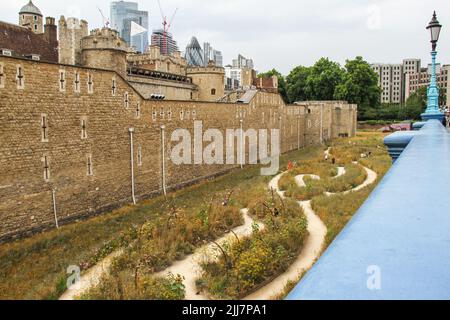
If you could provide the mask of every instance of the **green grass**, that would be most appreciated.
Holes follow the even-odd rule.
[[[110,213],[84,221],[64,226],[58,230],[53,230],[22,240],[13,243],[0,245],[0,299],[56,299],[65,291],[66,271],[67,267],[75,265],[87,268],[117,248],[126,244],[136,236],[136,232],[144,223],[155,221],[166,216],[168,201],[163,197],[158,197],[132,206],[127,206]],[[252,197],[251,192],[258,192],[251,188],[254,184],[261,186],[269,181],[269,177],[260,177],[259,166],[249,166],[241,170],[237,170],[216,179],[183,189],[170,195],[171,206],[190,212],[198,212],[205,202],[224,196],[233,190],[233,196],[236,202],[236,206],[246,207]],[[321,153],[322,147],[310,147],[281,156],[281,165],[285,168],[288,160],[307,158]]]
[[[241,170],[236,170],[213,181],[204,182],[173,193],[168,198],[159,197],[140,203],[136,206],[126,206],[113,212],[69,225],[9,244],[0,245],[0,299],[57,299],[66,289],[66,270],[71,264],[87,269],[118,248],[130,246],[128,258],[121,261],[128,263],[136,257],[139,262],[145,255],[132,247],[148,227],[162,225],[167,222],[172,207],[182,212],[180,226],[188,227],[190,217],[196,217],[198,221],[204,221],[205,204],[230,196],[230,206],[233,210],[225,214],[217,208],[211,214],[217,216],[211,220],[221,223],[211,228],[199,229],[202,236],[199,240],[167,236],[162,242],[166,244],[173,240],[177,246],[168,247],[167,258],[160,249],[156,262],[141,268],[137,287],[134,275],[129,272],[134,267],[117,265],[116,270],[122,270],[123,279],[113,282],[118,290],[111,293],[110,298],[125,297],[137,297],[153,299],[168,298],[178,298],[184,294],[176,278],[152,279],[144,269],[149,267],[148,271],[160,269],[189,253],[202,242],[219,234],[239,222],[236,213],[236,208],[253,207],[264,198],[267,185],[271,178],[260,176],[259,166],[249,166]],[[332,151],[338,163],[360,160],[361,164],[374,170],[381,176],[390,168],[390,160],[382,143],[382,134],[365,132],[352,139],[337,139],[331,143]],[[323,159],[323,147],[310,147],[281,156],[281,171],[286,171],[287,161],[316,166],[310,174],[319,174],[324,180],[337,173],[335,168],[326,164],[318,165]],[[315,204],[332,231],[328,239],[339,233],[354,211],[343,211],[335,204],[317,200]],[[358,203],[362,203],[368,194],[362,191],[349,199],[355,212]],[[151,287],[161,288],[162,296],[149,289],[148,283],[154,283]],[[360,153],[373,152],[370,158],[361,160]],[[153,240],[145,243],[153,248],[160,243]],[[159,229],[157,233],[159,239],[164,229]],[[313,186],[317,181],[307,181]],[[313,190],[311,198],[317,196]],[[336,202],[348,200],[339,198]],[[180,233],[180,229],[173,228],[176,232]]]

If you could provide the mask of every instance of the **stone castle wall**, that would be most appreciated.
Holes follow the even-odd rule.
[[[66,19],[64,16],[61,16],[58,25],[59,53],[59,63],[65,64],[76,65],[82,65],[81,48],[81,42],[82,38],[89,35],[88,28],[88,23],[84,20],[79,20],[79,19],[70,17]]]
[[[163,158],[166,171],[165,178],[167,189],[177,188],[185,184],[219,174],[237,166],[233,165],[188,165],[176,166],[169,159],[174,143],[169,140],[174,129],[185,128],[193,134],[194,120],[201,120],[205,129],[216,128],[222,131],[240,127],[241,119],[244,129],[274,128],[281,129],[282,151],[285,152],[342,135],[351,135],[355,133],[356,106],[340,103],[323,103],[300,106],[286,106],[278,94],[259,92],[249,104],[214,103],[193,101],[155,101],[143,99],[117,72],[55,64],[5,57],[0,57],[0,176],[0,240],[6,240],[56,226],[55,215],[60,224],[107,211],[132,201],[131,156],[131,135],[128,129],[133,128],[134,162],[136,199],[140,200],[161,193],[163,189]]]

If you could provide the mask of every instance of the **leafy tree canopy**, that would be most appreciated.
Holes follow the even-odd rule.
[[[381,88],[378,85],[378,79],[377,75],[367,61],[364,61],[362,57],[359,56],[352,60],[347,60],[345,66],[345,74],[341,83],[337,86],[333,97],[338,100],[344,100],[358,105],[360,112],[362,112],[366,109],[372,107],[376,107],[380,105]]]

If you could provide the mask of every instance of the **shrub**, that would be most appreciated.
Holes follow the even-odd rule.
[[[205,289],[216,298],[225,299],[236,299],[241,298],[269,279],[276,276],[287,269],[300,251],[307,236],[307,221],[300,207],[295,201],[289,199],[283,200],[270,192],[263,203],[257,203],[249,209],[251,213],[264,221],[265,225],[265,230],[255,230],[252,236],[242,239],[222,248],[224,252],[217,261],[202,264],[203,271],[202,278],[198,281],[201,285],[198,289]]]
[[[125,275],[120,273],[116,273],[114,274],[103,278],[100,285],[92,289],[87,293],[81,296],[81,299],[88,300],[104,300],[108,299],[121,300],[181,300],[185,298],[185,288],[182,277],[173,275],[169,275],[166,277],[157,277],[145,276],[140,279],[138,284],[128,281]]]

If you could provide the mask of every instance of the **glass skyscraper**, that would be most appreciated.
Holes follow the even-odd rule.
[[[123,1],[113,1],[110,6],[111,28],[117,30],[122,38],[131,46],[135,48],[139,52],[146,52],[149,44],[149,20],[147,11],[138,11],[138,3]],[[136,23],[148,31],[132,36],[131,31],[132,22]]]
[[[203,67],[204,65],[204,55],[203,50],[200,45],[196,37],[192,37],[186,48],[184,57],[185,57],[189,66],[198,66]]]

